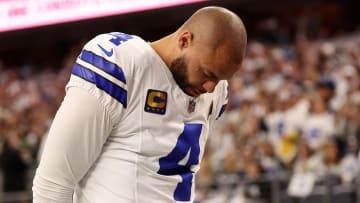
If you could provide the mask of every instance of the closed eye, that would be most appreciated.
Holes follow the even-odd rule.
[[[214,80],[220,80],[218,78],[214,73],[210,72],[209,71],[208,76]]]
[[[202,70],[202,74],[207,78],[214,81],[218,81],[219,79],[213,72],[204,70],[203,68]]]

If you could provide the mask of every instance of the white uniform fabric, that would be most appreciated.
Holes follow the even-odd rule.
[[[193,98],[185,94],[177,85],[168,68],[148,43],[138,37],[121,33],[101,34],[86,44],[74,66],[71,78],[66,88],[67,94],[53,121],[40,163],[34,179],[33,194],[34,202],[60,202],[91,203],[116,202],[127,203],[194,202],[194,174],[198,169],[210,128],[224,110],[227,102],[227,81],[219,81],[213,93],[206,93],[195,99],[196,104],[194,112],[188,112],[189,102]]]

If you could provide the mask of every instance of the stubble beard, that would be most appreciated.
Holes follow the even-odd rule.
[[[188,81],[188,76],[187,67],[184,56],[181,56],[172,61],[169,68],[172,74],[174,79],[179,87],[181,88],[183,92],[191,96],[190,94],[186,92],[186,88],[191,86]]]

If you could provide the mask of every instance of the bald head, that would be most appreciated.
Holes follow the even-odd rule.
[[[207,46],[208,49],[216,51],[217,49],[221,47],[229,49],[229,54],[233,55],[230,58],[236,63],[241,63],[243,57],[244,57],[247,38],[245,29],[244,25],[242,21],[236,14],[229,10],[221,7],[205,7],[197,11],[175,32],[179,34],[185,31],[190,31],[193,35],[193,42],[195,46]]]
[[[172,73],[175,80],[182,90],[189,95],[196,97],[203,93],[210,93],[214,91],[215,87],[220,80],[230,79],[239,68],[244,57],[247,38],[245,28],[240,18],[232,12],[224,8],[218,7],[206,7],[197,11],[175,32],[150,44],[163,60]]]

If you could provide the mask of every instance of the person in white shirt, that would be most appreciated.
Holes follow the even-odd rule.
[[[345,162],[344,163],[341,146],[341,142],[336,138],[328,138],[325,142],[321,150],[317,152],[314,156],[314,160],[311,164],[309,169],[311,173],[313,173],[318,181],[324,180],[327,176],[336,176],[340,179],[345,178],[343,179],[346,183],[348,181],[347,177],[343,176],[348,172],[346,168],[349,164]]]
[[[227,81],[240,67],[244,57],[247,38],[245,28],[240,18],[229,10],[219,7],[206,7],[197,11],[175,32],[157,41],[149,43],[137,36],[117,32],[99,35],[86,44],[73,67],[71,78],[66,87],[66,95],[53,121],[33,183],[33,203],[51,202],[62,203],[68,202],[83,203],[117,202],[128,203],[194,202],[194,174],[199,170],[199,163],[203,154],[207,137],[214,123],[224,111],[227,103]]]
[[[303,137],[308,143],[312,150],[320,150],[324,144],[327,140],[335,135],[335,119],[334,114],[330,113],[327,106],[325,101],[317,95],[313,95],[313,96],[310,100],[310,106],[309,113],[306,119],[303,123],[302,129]]]

